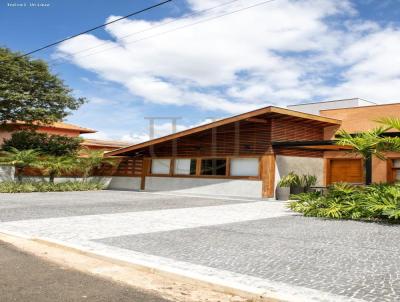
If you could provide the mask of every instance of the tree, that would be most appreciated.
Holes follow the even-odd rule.
[[[44,170],[48,174],[50,183],[54,183],[55,177],[74,170],[77,168],[77,158],[70,156],[46,156],[34,166]]]
[[[40,153],[36,150],[19,150],[12,147],[10,151],[3,151],[0,160],[0,164],[11,165],[15,166],[15,177],[20,183],[22,180],[22,176],[25,168],[29,166],[35,166],[39,159]]]
[[[349,146],[353,148],[349,152],[354,153],[360,155],[363,159],[367,159],[374,155],[381,159],[385,159],[383,153],[385,150],[385,146],[383,138],[381,136],[388,128],[379,127],[374,129],[367,131],[351,134],[344,130],[338,131],[337,137],[336,144],[343,146]]]
[[[39,151],[44,154],[49,155],[60,156],[71,155],[75,155],[81,147],[80,145],[83,139],[79,137],[70,137],[59,135],[50,135],[46,133],[40,133],[32,131],[19,131],[13,133],[10,139],[4,141],[2,149],[6,151],[10,150],[11,148],[15,148],[19,150],[25,150],[34,149]]]
[[[400,118],[392,117],[386,117],[384,118],[378,119],[377,122],[382,124],[389,128],[388,129],[388,130],[392,129],[396,129],[396,130],[400,131]]]
[[[387,124],[388,119],[381,119],[380,122],[386,126],[380,127],[367,131],[351,134],[343,130],[339,131],[337,135],[336,144],[343,146],[349,146],[352,148],[349,152],[357,154],[363,158],[365,162],[366,176],[365,182],[368,186],[372,181],[372,158],[374,156],[382,160],[385,160],[385,152],[391,151],[400,152],[400,137],[391,137],[385,136],[385,133],[392,128],[395,128]],[[400,119],[399,121],[398,120],[400,126]]]
[[[104,164],[108,164],[109,165],[114,166],[118,164],[118,160],[114,158],[110,158],[104,157],[104,151],[100,150],[90,150],[86,149],[81,155],[78,159],[78,165],[79,169],[82,173],[83,178],[86,179],[91,175],[93,174],[94,169],[99,168]]]
[[[4,125],[7,121],[23,121],[29,124],[35,121],[42,122],[46,124],[61,120],[68,115],[69,111],[78,109],[84,102],[85,98],[76,98],[71,94],[72,90],[67,86],[63,82],[58,76],[51,73],[46,63],[41,60],[35,60],[28,57],[21,57],[20,53],[13,52],[6,48],[0,48],[0,125]]]

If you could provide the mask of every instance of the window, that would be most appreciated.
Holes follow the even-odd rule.
[[[259,172],[259,162],[258,158],[232,158],[230,164],[230,172],[231,176],[258,176]]]
[[[151,170],[151,174],[169,174],[170,172],[170,166],[171,160],[169,159],[153,159],[152,161]]]
[[[179,175],[195,175],[196,173],[196,159],[176,159],[175,162],[175,167],[174,174]]]
[[[221,175],[225,176],[226,174],[226,159],[202,159],[201,162],[201,175]]]
[[[400,169],[396,169],[395,172],[395,181],[400,181]]]
[[[400,181],[400,159],[393,159],[392,162],[393,173],[394,179],[392,180],[396,181]]]

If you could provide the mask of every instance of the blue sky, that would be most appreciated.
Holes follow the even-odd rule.
[[[400,2],[388,0],[340,1],[318,0],[276,0],[265,4],[263,0],[174,0],[173,3],[96,31],[34,55],[50,62],[52,70],[65,80],[77,96],[86,96],[89,102],[67,118],[69,122],[99,130],[96,137],[129,140],[136,142],[147,138],[148,117],[179,117],[178,130],[220,117],[232,115],[271,104],[279,106],[295,103],[340,98],[359,97],[382,103],[400,101],[400,54]],[[29,7],[30,2],[1,0],[0,13],[0,44],[15,50],[26,52],[65,37],[158,2],[154,1],[102,0],[90,1],[68,0],[53,0],[33,2],[48,4],[48,7]],[[171,125],[165,120],[159,120],[156,129],[158,135],[168,134]],[[11,5],[24,3],[27,7],[16,7]],[[241,9],[245,10],[230,14]]]

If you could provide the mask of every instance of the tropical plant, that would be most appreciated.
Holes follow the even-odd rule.
[[[378,127],[371,130],[357,133],[351,134],[344,130],[342,130],[337,133],[336,144],[342,146],[349,146],[352,148],[349,152],[359,155],[364,159],[370,159],[374,155],[381,159],[385,159],[383,154],[386,146],[381,136],[384,133],[390,128],[386,127]]]
[[[292,171],[287,175],[283,177],[282,177],[278,183],[278,186],[283,187],[288,187],[299,186],[301,181],[299,176],[297,174]]]
[[[310,193],[304,193],[290,196],[295,200],[289,203],[288,207],[294,211],[302,213],[306,216],[322,217],[339,219],[341,218],[359,220],[359,219],[370,220],[387,220],[400,221],[400,184],[378,184],[365,187],[361,186],[354,186],[347,184],[339,183],[330,187],[327,194],[323,195],[314,192]]]
[[[289,174],[281,178],[277,185],[280,187],[288,187],[292,188],[292,189],[296,187],[301,188],[306,192],[309,191],[310,187],[315,185],[317,182],[317,178],[315,175],[305,174],[301,175],[301,176],[291,171]]]
[[[395,129],[399,131],[400,131],[400,118],[394,117],[385,117],[378,119],[377,122],[382,124],[389,128],[388,130],[391,129]]]
[[[100,182],[89,181],[85,182],[77,181],[71,181],[60,183],[38,182],[21,182],[7,181],[5,182],[0,182],[0,193],[19,193],[42,192],[52,192],[75,191],[79,191],[102,190],[105,185]]]
[[[348,151],[362,157],[365,161],[367,172],[365,181],[368,186],[371,182],[372,168],[372,160],[373,156],[385,161],[385,152],[389,151],[400,152],[400,137],[390,137],[384,136],[385,132],[397,125],[397,120],[384,118],[379,121],[382,123],[392,123],[391,125],[387,124],[383,127],[377,127],[371,130],[352,134],[349,133],[344,130],[339,131],[336,136],[335,144],[342,146],[348,146],[352,148]]]
[[[22,176],[25,168],[31,166],[35,166],[39,159],[40,153],[36,150],[19,150],[15,148],[12,148],[8,151],[1,151],[0,164],[6,165],[10,165],[14,166],[15,170],[15,177],[20,183],[22,180]]]
[[[118,164],[118,160],[114,158],[109,157],[111,158],[104,157],[104,151],[100,150],[93,150],[85,149],[80,155],[78,159],[78,168],[82,173],[83,178],[86,180],[92,174],[94,170],[99,168],[104,164],[114,166]]]
[[[301,186],[303,187],[305,192],[308,192],[310,188],[310,187],[315,186],[317,182],[317,177],[314,175],[306,174],[301,176],[300,181]]]
[[[76,169],[78,163],[76,157],[68,156],[46,156],[40,160],[35,166],[44,170],[48,174],[50,183],[54,183],[55,176],[59,176],[67,172],[70,172]]]
[[[25,150],[34,149],[39,151],[43,154],[56,156],[75,155],[79,150],[81,146],[80,145],[83,139],[79,137],[70,137],[59,135],[50,135],[46,133],[42,133],[34,132],[34,128],[30,131],[25,130],[14,132],[9,139],[6,139],[3,144],[2,149],[6,151],[10,150],[11,148],[15,148],[19,150]]]

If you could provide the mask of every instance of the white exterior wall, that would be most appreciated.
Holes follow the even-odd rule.
[[[150,177],[146,177],[146,184],[145,191],[164,191],[195,194],[220,195],[230,196],[251,197],[262,198],[262,181],[256,180],[229,179],[199,178],[161,177]]]
[[[298,175],[307,174],[315,175],[317,178],[317,185],[323,185],[324,175],[324,158],[302,157],[288,156],[276,155],[276,180],[275,184],[277,185],[280,179],[288,174],[292,171]]]
[[[306,104],[290,105],[287,106],[288,109],[301,112],[317,115],[319,115],[321,110],[333,109],[346,108],[376,105],[375,103],[361,99],[355,98],[353,99],[349,99],[332,101],[313,103]]]
[[[112,176],[108,186],[107,185],[107,189],[124,190],[140,190],[141,178],[139,177],[120,177]]]

